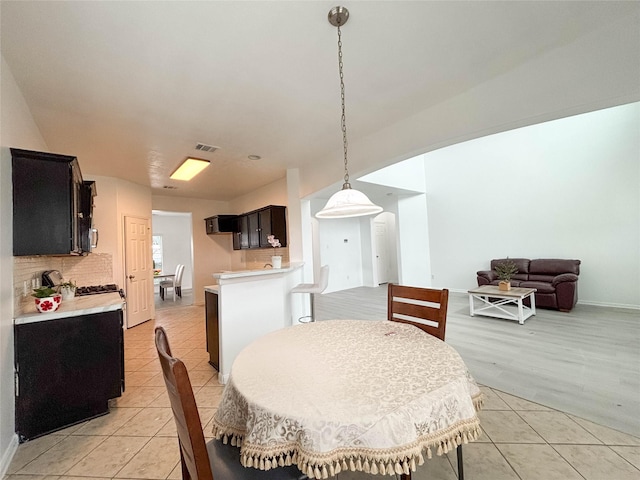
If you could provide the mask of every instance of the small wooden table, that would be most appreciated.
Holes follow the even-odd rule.
[[[497,286],[489,285],[484,285],[474,289],[468,290],[470,311],[470,316],[478,315],[513,320],[517,320],[520,325],[524,324],[525,320],[536,314],[534,293],[538,290],[534,288],[526,288],[514,287],[507,291],[500,290]],[[509,305],[514,305],[518,308],[516,313],[504,307]],[[525,298],[530,298],[530,308],[523,303]],[[480,307],[475,307],[475,298],[480,301]]]

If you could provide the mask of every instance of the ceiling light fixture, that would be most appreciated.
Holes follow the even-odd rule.
[[[252,154],[253,155],[248,155],[248,159],[253,160],[260,160],[261,158],[261,156]]]
[[[344,7],[337,6],[331,9],[328,15],[328,20],[333,26],[337,27],[338,37],[338,60],[341,95],[341,107],[342,111],[341,120],[341,125],[343,140],[344,162],[344,183],[341,190],[331,196],[324,208],[315,215],[318,218],[340,218],[355,217],[375,214],[383,211],[382,207],[373,204],[365,194],[352,188],[349,182],[347,151],[347,135],[345,109],[345,91],[343,75],[343,62],[341,32],[341,26],[345,24],[349,17],[349,11]]]
[[[199,173],[211,163],[207,160],[188,157],[181,164],[170,176],[171,179],[176,180],[189,181]]]

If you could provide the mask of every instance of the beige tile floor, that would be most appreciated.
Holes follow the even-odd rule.
[[[112,408],[109,414],[20,445],[4,480],[17,480],[144,479],[181,479],[177,441],[171,412],[153,343],[153,328],[161,324],[167,331],[174,354],[185,362],[189,370],[205,433],[211,436],[211,421],[223,391],[209,365],[205,344],[203,306],[181,306],[175,308],[158,311],[156,321],[148,322],[125,332],[125,348],[126,390],[122,397],[112,401]],[[577,480],[640,480],[640,439],[553,409],[483,386],[486,402],[480,416],[484,433],[478,442],[464,446],[465,479],[470,480]],[[454,453],[427,461],[413,476],[414,480],[443,480],[456,478],[456,459]],[[365,479],[373,476],[352,472],[340,474],[339,480]]]

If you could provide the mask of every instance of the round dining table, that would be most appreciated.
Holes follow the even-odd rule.
[[[310,478],[327,478],[345,470],[382,474],[407,476],[434,454],[440,455],[477,438],[480,432],[480,422],[477,413],[482,403],[482,393],[457,352],[449,345],[412,325],[387,321],[351,320],[330,320],[287,327],[264,336],[249,345],[236,357],[218,409],[213,420],[213,434],[217,439],[241,447],[241,462],[245,467],[265,470],[294,464]]]

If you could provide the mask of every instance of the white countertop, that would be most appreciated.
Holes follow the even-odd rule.
[[[22,313],[14,318],[14,322],[16,325],[70,317],[100,313],[122,309],[124,305],[124,301],[117,292],[109,293],[76,297],[72,299],[63,301],[58,309],[54,312],[40,313],[36,310],[35,303],[32,297],[26,299],[22,306]]]
[[[278,269],[268,268],[249,270],[223,271],[212,274],[213,278],[220,280],[240,278],[255,276],[260,276],[287,273],[302,267],[305,263],[300,262],[298,263],[292,263],[288,266],[284,266]]]

